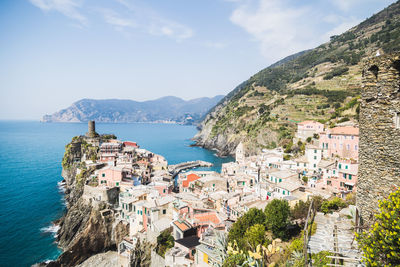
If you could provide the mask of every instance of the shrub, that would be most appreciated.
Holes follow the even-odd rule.
[[[361,248],[364,253],[364,261],[367,266],[400,266],[400,190],[397,191],[390,194],[387,200],[380,201],[379,205],[380,213],[375,215],[376,221],[368,232],[366,232],[356,235]]]
[[[158,237],[157,236],[157,241],[156,252],[163,257],[165,256],[166,251],[170,248],[174,247],[174,239],[169,230],[168,229],[163,231],[162,231]]]
[[[232,226],[229,232],[228,237],[228,242],[234,243],[232,242],[236,241],[237,242],[239,249],[243,249],[247,246],[246,245],[244,238],[243,238],[247,229],[256,224],[260,224],[265,225],[265,221],[266,217],[265,213],[261,210],[256,208],[252,208],[245,214],[238,219]]]
[[[310,202],[309,201],[305,202],[301,200],[291,209],[290,215],[291,213],[291,218],[295,220],[300,219],[305,219],[307,215],[309,207]]]
[[[329,213],[330,213],[334,210],[338,210],[347,206],[347,204],[341,199],[337,197],[336,197],[331,200],[327,200],[322,203],[321,210],[324,214]]]

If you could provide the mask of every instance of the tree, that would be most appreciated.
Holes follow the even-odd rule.
[[[135,248],[131,251],[131,255],[130,266],[133,267],[149,267],[151,263],[151,252],[152,248],[151,244],[147,241],[143,241],[143,243],[139,238],[136,243]]]
[[[390,194],[387,200],[380,201],[379,205],[380,213],[375,215],[376,221],[368,232],[357,234],[357,240],[359,243],[360,247],[364,253],[364,261],[367,266],[400,266],[400,190],[398,190]]]
[[[265,235],[265,226],[261,224],[255,224],[246,230],[244,237],[244,240],[246,240],[247,245],[250,250],[255,250],[258,245],[264,245],[264,244],[267,240],[266,236]]]
[[[156,252],[163,257],[165,256],[166,251],[174,246],[174,239],[169,230],[168,229],[163,231],[162,231],[158,237],[157,238],[157,243]]]
[[[267,205],[265,209],[266,221],[266,225],[269,230],[271,230],[274,236],[275,237],[283,239],[286,239],[287,237],[286,229],[288,225],[288,221],[290,213],[289,203],[285,200],[274,199]]]
[[[231,242],[235,241],[237,242],[240,249],[242,249],[245,247],[245,243],[243,239],[243,237],[247,229],[252,226],[256,224],[260,224],[265,225],[265,221],[266,217],[265,213],[261,210],[256,208],[251,208],[248,212],[239,218],[232,226],[229,232],[228,237],[228,241]]]
[[[305,202],[301,200],[300,201],[296,203],[296,204],[291,211],[291,218],[295,220],[302,219],[306,219],[310,203],[310,201]]]

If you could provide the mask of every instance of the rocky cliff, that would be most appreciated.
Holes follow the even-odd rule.
[[[290,56],[264,69],[251,77],[236,88],[221,101],[205,117],[199,127],[200,131],[194,138],[197,145],[218,150],[221,155],[231,155],[239,142],[244,142],[249,153],[254,153],[263,148],[272,148],[279,145],[284,146],[290,143],[296,129],[296,123],[305,120],[317,120],[331,127],[339,123],[347,121],[358,122],[362,69],[362,59],[374,55],[378,49],[386,53],[400,50],[400,0],[392,5],[344,33],[337,36],[332,36],[330,41],[313,49]]]
[[[128,233],[129,229],[127,225],[115,221],[113,215],[106,215],[100,211],[109,207],[109,204],[103,203],[95,207],[84,201],[82,197],[83,191],[83,186],[92,173],[94,172],[95,168],[86,168],[84,164],[79,160],[83,157],[90,157],[91,154],[96,152],[98,148],[87,143],[83,137],[76,137],[66,146],[66,150],[63,160],[63,168],[62,175],[65,181],[66,190],[65,197],[67,208],[66,214],[56,222],[60,227],[57,236],[58,245],[63,249],[63,252],[56,261],[48,263],[48,266],[74,266],[83,262],[92,255],[110,250],[116,250],[116,246]]]

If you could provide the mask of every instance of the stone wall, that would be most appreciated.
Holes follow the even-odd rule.
[[[91,204],[96,207],[101,203],[104,202],[112,204],[116,204],[118,199],[119,192],[119,188],[117,187],[112,188],[100,187],[94,187],[87,185],[84,186],[84,191],[82,197],[84,201],[88,204],[92,203]]]
[[[363,82],[360,107],[360,134],[359,175],[357,193],[357,205],[360,211],[364,223],[369,224],[374,220],[374,216],[378,211],[378,201],[386,198],[392,192],[400,187],[400,126],[398,122],[400,115],[400,53],[395,53],[371,58],[366,61],[363,70]]]

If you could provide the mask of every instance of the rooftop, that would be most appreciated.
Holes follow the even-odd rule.
[[[193,248],[199,245],[200,245],[199,238],[196,236],[192,236],[184,238],[174,241],[177,243],[187,248]]]

